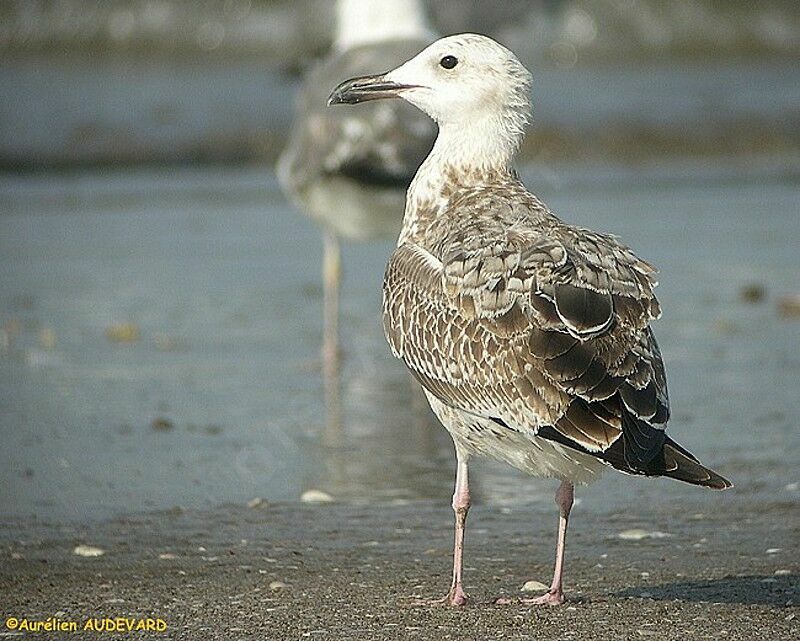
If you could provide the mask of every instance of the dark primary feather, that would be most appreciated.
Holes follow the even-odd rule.
[[[395,251],[387,267],[384,285],[384,327],[391,347],[428,391],[446,405],[492,420],[520,432],[529,432],[592,455],[623,472],[646,475],[663,475],[710,487],[727,487],[727,482],[665,436],[669,405],[662,356],[648,323],[661,314],[654,292],[656,271],[613,237],[566,225],[514,180],[507,179],[496,188],[457,191],[449,207],[462,209],[461,215],[440,213]]]

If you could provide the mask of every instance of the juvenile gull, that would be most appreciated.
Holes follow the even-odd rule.
[[[289,142],[278,163],[278,175],[284,190],[300,209],[319,223],[323,230],[324,337],[323,354],[327,368],[335,361],[338,341],[338,303],[341,274],[339,239],[363,240],[395,237],[402,222],[405,192],[417,168],[431,149],[436,133],[434,124],[424,114],[402,102],[376,104],[358,112],[335,112],[324,107],[330,87],[352,76],[376,71],[400,64],[434,40],[419,0],[340,0],[337,4],[337,30],[333,51],[308,73],[297,101],[296,111]]]
[[[717,490],[732,486],[729,481],[706,467],[664,433],[670,410],[664,368],[650,322],[661,315],[654,293],[655,269],[612,236],[565,224],[521,184],[511,164],[530,114],[530,74],[511,52],[485,36],[465,34],[443,38],[388,74],[351,79],[337,87],[328,99],[330,104],[359,102],[399,96],[429,114],[439,124],[439,136],[408,190],[403,226],[384,279],[384,328],[393,353],[404,362],[423,387],[432,408],[454,440],[457,462],[453,507],[456,518],[453,580],[444,602],[459,606],[467,601],[461,582],[464,528],[469,506],[468,463],[472,455],[490,455],[532,475],[558,478],[561,482],[554,498],[560,511],[554,575],[549,591],[527,603],[558,604],[564,601],[562,582],[566,530],[576,484],[593,482],[606,465],[632,475],[665,476]]]

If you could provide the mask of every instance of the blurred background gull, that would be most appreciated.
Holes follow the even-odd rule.
[[[359,241],[396,238],[399,233],[404,211],[405,193],[419,166],[429,153],[436,135],[436,126],[426,115],[404,101],[389,101],[365,105],[356,112],[328,109],[327,100],[331,88],[350,78],[376,73],[397,67],[435,40],[420,0],[338,0],[336,4],[336,35],[332,49],[307,75],[299,92],[289,141],[278,162],[277,171],[281,184],[290,199],[321,226],[323,238],[322,276],[324,313],[323,368],[329,397],[337,396],[339,287],[341,278],[340,238]],[[332,397],[328,405],[339,405]]]
[[[385,347],[380,322],[380,282],[392,239],[343,247],[347,267],[338,315],[348,357],[341,368],[342,429],[335,443],[324,441],[325,401],[317,363],[323,329],[319,229],[313,220],[298,215],[281,190],[274,166],[290,140],[296,95],[316,63],[336,50],[335,3],[322,0],[109,0],[5,0],[0,3],[0,408],[0,516],[85,520],[121,513],[266,500],[295,500],[311,488],[346,501],[449,500],[451,445],[443,430],[416,426],[405,373]],[[567,221],[616,234],[662,271],[659,296],[666,315],[655,327],[671,379],[672,435],[736,482],[737,489],[720,500],[798,501],[800,354],[800,9],[794,0],[547,0],[490,2],[443,0],[422,3],[434,32],[481,31],[510,47],[533,73],[534,121],[519,158],[525,183]],[[550,486],[488,462],[476,467],[475,499],[505,503],[550,501]],[[592,493],[591,510],[611,509],[632,497],[683,496],[684,488],[656,483],[630,485],[610,475]],[[307,170],[324,159],[322,147],[298,168]],[[338,80],[311,87],[323,97]]]

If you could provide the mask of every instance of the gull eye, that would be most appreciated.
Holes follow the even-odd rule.
[[[449,55],[445,55],[440,61],[440,65],[444,68],[449,70],[454,68],[458,64],[458,60],[455,56]]]

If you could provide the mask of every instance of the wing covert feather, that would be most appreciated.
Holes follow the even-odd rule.
[[[626,464],[634,470],[644,467],[664,450],[664,427],[669,414],[663,362],[648,323],[661,313],[653,291],[655,270],[612,237],[568,226],[547,212],[535,211],[538,201],[529,203],[529,216],[520,218],[514,203],[500,210],[518,217],[512,221],[502,215],[480,215],[480,194],[475,199],[476,214],[467,220],[448,218],[426,246],[410,241],[397,247],[388,264],[384,284],[384,329],[394,354],[404,361],[423,386],[445,404],[504,423],[513,430],[537,432],[546,425],[578,448],[600,455],[620,440]],[[462,197],[459,207],[470,204]]]

